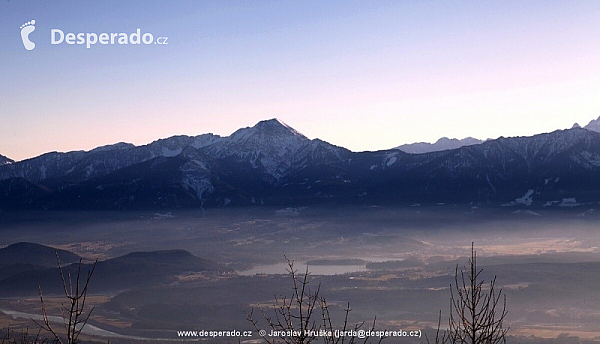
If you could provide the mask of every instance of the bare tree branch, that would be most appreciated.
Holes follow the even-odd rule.
[[[339,336],[340,333],[347,334],[351,328],[355,333],[363,326],[364,322],[359,323],[352,326],[349,321],[349,315],[351,310],[349,302],[345,310],[344,320],[341,328],[334,326],[329,305],[325,299],[320,296],[321,287],[319,283],[314,291],[309,288],[309,274],[308,267],[302,275],[298,275],[297,271],[294,267],[294,262],[284,255],[288,265],[287,271],[291,278],[293,291],[290,298],[281,298],[275,297],[275,317],[271,316],[261,308],[259,308],[268,329],[284,335],[271,337],[264,333],[265,329],[260,327],[259,320],[254,317],[254,309],[247,313],[247,319],[259,333],[264,341],[269,344],[281,343],[292,344],[306,344],[316,342],[322,342],[326,344],[356,344],[357,339],[355,335],[347,336]],[[319,308],[321,318],[317,320],[317,314]],[[374,319],[371,330],[375,329],[375,319]],[[370,338],[364,338],[364,343],[368,343]],[[378,338],[380,342],[384,338]]]
[[[450,286],[450,313],[448,323],[448,330],[440,336],[441,318],[441,311],[439,318],[434,344],[458,344],[495,344],[506,343],[506,336],[509,329],[503,327],[505,318],[507,314],[506,307],[506,298],[501,289],[496,293],[496,276],[491,280],[486,292],[485,282],[480,276],[483,270],[477,268],[476,253],[473,242],[468,267],[464,266],[459,272],[458,263],[455,269],[455,284]],[[426,342],[430,342],[426,335]]]
[[[93,264],[91,268],[87,273],[83,286],[81,285],[82,281],[82,274],[81,270],[82,264],[81,258],[77,266],[77,271],[74,281],[69,270],[67,271],[66,276],[57,252],[56,251],[57,264],[62,283],[63,291],[66,298],[67,302],[61,304],[60,310],[67,344],[74,344],[79,342],[78,338],[82,331],[95,307],[93,307],[89,310],[86,310],[86,303],[89,284],[97,263],[97,259]],[[47,313],[47,309],[41,288],[38,284],[42,317],[42,323],[35,322],[40,328],[51,333],[54,337],[55,342],[64,344],[63,337],[55,329],[51,324]]]

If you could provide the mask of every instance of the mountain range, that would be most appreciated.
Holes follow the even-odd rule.
[[[600,199],[600,133],[577,127],[526,137],[500,138],[458,148],[419,154],[410,154],[397,149],[368,152],[353,152],[318,139],[309,139],[279,120],[271,119],[237,131],[226,137],[210,134],[195,136],[176,136],[139,146],[123,143],[100,147],[90,151],[52,152],[34,158],[0,165],[0,209],[159,209],[261,205],[285,206],[323,204],[396,204],[401,205],[449,203],[494,206],[564,207],[598,203]]]
[[[409,144],[404,144],[395,148],[408,153],[415,154],[419,154],[440,151],[459,148],[465,146],[473,145],[482,143],[484,141],[470,137],[459,139],[443,137],[434,143],[420,142]]]
[[[465,146],[473,145],[481,143],[485,141],[470,137],[461,139],[442,137],[434,143],[423,142],[419,142],[401,145],[395,148],[408,153],[415,154],[419,154],[440,151],[459,148]],[[600,117],[598,119],[592,120],[583,128],[594,131],[600,132]],[[574,123],[572,128],[580,128],[579,123]]]

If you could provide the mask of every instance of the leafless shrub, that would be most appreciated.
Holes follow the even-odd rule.
[[[60,274],[64,294],[68,302],[61,303],[61,316],[63,323],[64,333],[60,333],[54,328],[49,319],[41,287],[38,285],[42,314],[42,323],[36,322],[40,328],[51,333],[54,338],[54,342],[63,344],[66,337],[66,344],[75,344],[79,342],[78,338],[87,323],[94,307],[86,311],[86,301],[89,284],[97,263],[97,259],[94,263],[84,279],[81,272],[82,264],[82,259],[78,262],[76,276],[73,277],[69,271],[65,274],[59,258],[58,253],[56,253],[58,269]],[[83,279],[85,281],[82,286]]]
[[[451,294],[449,323],[448,331],[441,333],[440,329],[441,321],[441,311],[434,343],[439,344],[454,343],[481,344],[493,344],[506,343],[506,336],[509,329],[503,327],[505,318],[507,314],[506,307],[506,298],[501,289],[497,292],[495,287],[496,281],[495,275],[487,286],[480,276],[483,270],[477,268],[476,253],[472,242],[471,255],[468,266],[464,266],[459,272],[458,263],[455,270],[455,285],[450,287]],[[430,343],[428,337],[426,342]]]
[[[353,324],[349,323],[350,303],[347,304],[343,324],[338,327],[334,326],[328,302],[320,294],[320,283],[313,291],[309,287],[309,275],[308,267],[303,274],[299,275],[292,260],[285,257],[288,265],[287,271],[290,275],[293,285],[293,291],[291,297],[276,298],[273,312],[259,308],[262,318],[266,323],[266,328],[279,336],[273,336],[260,327],[260,321],[254,317],[254,308],[247,315],[247,319],[253,326],[265,342],[269,344],[283,343],[290,344],[306,344],[316,342],[321,342],[327,344],[355,344],[359,342],[368,343],[370,338],[359,338],[351,333],[357,332],[364,326],[364,322]],[[369,330],[375,330],[375,320]],[[384,338],[378,338],[379,344]]]

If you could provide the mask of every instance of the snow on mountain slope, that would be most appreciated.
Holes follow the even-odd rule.
[[[226,139],[219,144],[207,147],[206,152],[214,158],[235,158],[238,160],[245,160],[249,161],[253,168],[262,168],[269,174],[276,178],[280,178],[298,159],[298,151],[310,142],[308,138],[276,119],[261,121],[253,127],[239,129]]]
[[[90,153],[100,152],[114,150],[123,149],[127,149],[135,147],[136,146],[130,143],[120,142],[115,144],[109,145],[101,146],[91,150]]]
[[[158,157],[173,157],[182,153],[186,147],[194,147],[212,159],[228,159],[238,163],[247,162],[255,169],[260,169],[277,180],[286,174],[289,169],[317,157],[338,158],[344,149],[319,140],[311,140],[279,120],[272,119],[259,122],[253,127],[249,127],[238,130],[228,137],[209,134],[194,136],[175,136],[158,140],[143,146],[121,143],[99,147],[88,152],[80,151],[64,153],[50,153],[6,166],[0,166],[0,180],[16,177],[21,177],[33,182],[69,176],[71,180],[80,181],[105,175],[122,168]]]
[[[170,137],[165,139],[160,139],[146,145],[137,148],[148,150],[149,154],[154,157],[161,156],[169,157],[178,155],[182,152],[184,148],[190,146],[198,149],[223,142],[224,138],[213,134],[204,134],[192,137],[183,135]]]
[[[54,152],[46,153],[37,157],[29,159],[6,165],[0,166],[0,180],[3,180],[16,177],[23,178],[29,181],[34,182],[65,175],[69,168],[83,157],[85,156],[85,152],[81,151],[72,151],[74,152],[62,153]]]
[[[5,165],[11,164],[15,162],[14,161],[2,155],[0,155],[0,166]]]
[[[207,156],[199,150],[192,146],[186,146],[179,156],[186,161],[179,169],[181,173],[181,183],[196,196],[198,200],[202,201],[206,198],[206,194],[213,192],[215,188],[211,181],[211,158]]]
[[[558,130],[552,133],[540,134],[529,137],[501,138],[497,140],[498,144],[505,146],[523,158],[529,165],[535,160],[545,162],[559,154],[575,147],[582,146],[588,146],[593,145],[593,142],[598,140],[597,134],[588,131],[584,129],[575,128],[566,130]]]
[[[319,160],[340,160],[343,154],[350,151],[317,139],[311,140],[289,126],[277,119],[272,119],[259,122],[253,127],[249,127],[238,130],[218,143],[201,149],[208,155],[216,159],[226,159],[241,162],[248,162],[254,169],[258,169],[277,180],[281,178],[293,168],[298,168],[312,161]]]
[[[292,200],[304,202],[352,199],[415,203],[430,202],[496,201],[533,205],[566,197],[589,201],[600,194],[600,134],[589,130],[576,128],[528,137],[501,138],[454,149],[418,154],[411,154],[396,150],[355,153],[318,139],[310,139],[278,120],[270,119],[239,130],[226,137],[210,134],[195,136],[173,136],[141,146],[122,143],[100,147],[87,152],[48,153],[35,158],[0,166],[0,186],[10,198],[5,197],[4,204],[30,204],[68,209],[85,203],[88,208],[163,206],[223,206],[227,204],[286,204]],[[16,197],[29,189],[32,196]]]

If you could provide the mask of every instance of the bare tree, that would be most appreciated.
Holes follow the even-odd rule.
[[[247,314],[247,318],[265,342],[269,344],[283,343],[290,344],[306,344],[320,341],[326,344],[355,344],[359,339],[354,335],[365,323],[349,324],[350,305],[347,303],[343,324],[339,327],[334,326],[329,307],[324,297],[320,297],[320,283],[314,291],[309,288],[309,272],[307,268],[305,273],[299,276],[292,260],[285,257],[288,265],[287,271],[290,275],[293,285],[293,292],[291,297],[275,298],[274,316],[263,309],[259,309],[263,318],[266,322],[266,327],[278,335],[272,336],[259,326],[259,320],[254,317],[254,308]],[[367,344],[370,338],[360,338]],[[375,325],[374,321],[370,330],[374,329]],[[380,342],[384,338],[378,338]]]
[[[445,344],[449,342],[448,332],[441,330],[441,325],[442,313],[440,310],[438,320],[438,324],[434,341],[432,342],[435,344]],[[427,333],[426,332],[424,333],[426,341],[428,344],[432,344],[428,337]]]
[[[56,251],[57,262],[63,288],[64,294],[68,302],[61,304],[61,313],[67,344],[74,344],[79,342],[78,338],[88,321],[91,314],[95,307],[92,307],[88,312],[86,309],[86,301],[89,284],[97,263],[97,259],[93,264],[91,268],[87,273],[87,277],[85,277],[85,281],[82,286],[83,277],[81,272],[82,262],[80,258],[77,268],[77,272],[74,281],[69,270],[67,271],[66,277],[57,252]],[[42,329],[51,333],[55,339],[54,341],[61,344],[65,343],[61,335],[51,324],[47,312],[46,306],[41,288],[38,284],[43,321],[42,323],[37,323]]]
[[[492,344],[506,343],[506,336],[509,329],[502,327],[507,314],[506,307],[506,296],[502,294],[502,290],[496,291],[496,275],[487,285],[480,275],[484,269],[477,269],[476,252],[472,243],[470,260],[468,266],[464,266],[460,271],[460,279],[458,263],[455,272],[455,286],[450,285],[451,297],[449,323],[448,331],[440,335],[441,313],[434,343],[439,344],[445,343]]]
[[[365,325],[364,321],[353,325],[349,323],[349,314],[351,310],[349,301],[344,311],[344,320],[341,327],[337,328],[333,325],[332,318],[329,312],[329,307],[326,302],[325,298],[320,298],[320,305],[322,313],[323,328],[322,337],[325,344],[345,344],[343,343],[353,344],[358,343],[359,339],[355,334]],[[369,329],[371,331],[375,330],[376,321],[376,317],[375,317]],[[385,339],[382,335],[376,343],[381,343]],[[363,343],[368,343],[370,339],[368,336],[364,338]],[[340,333],[347,335],[336,335],[336,330]],[[349,336],[348,333],[352,333]]]

